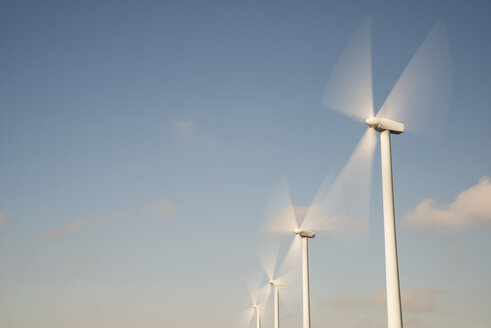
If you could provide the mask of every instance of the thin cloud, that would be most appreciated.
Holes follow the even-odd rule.
[[[356,326],[359,327],[376,327],[376,324],[371,320],[366,317],[364,317],[358,322]]]
[[[72,233],[81,229],[89,222],[89,218],[85,218],[81,219],[77,219],[67,224],[60,226],[56,228],[42,231],[37,233],[32,236],[32,239],[36,241],[44,241],[49,240],[56,239],[61,237]]]
[[[406,320],[404,320],[405,325],[412,326],[417,326],[421,324],[422,322],[422,320],[417,316],[412,316],[412,317]]]
[[[435,300],[436,296],[442,292],[432,288],[422,288],[420,289],[410,289],[401,291],[402,306],[404,310],[412,312],[427,312],[435,310]],[[382,305],[386,305],[386,293],[379,293],[370,298],[367,302],[369,304]]]
[[[148,207],[148,211],[152,214],[159,217],[163,218],[167,218],[170,217],[175,214],[176,208],[175,204],[172,201],[165,199],[158,201],[149,205]]]
[[[425,199],[412,210],[408,210],[403,219],[404,224],[411,227],[453,230],[465,228],[473,224],[477,224],[491,228],[491,180],[487,177],[483,177],[476,185],[459,193],[455,200],[450,204],[443,206],[438,206],[434,200],[430,199]]]
[[[196,130],[196,125],[193,121],[180,119],[175,121],[174,120],[173,124],[177,133],[182,136],[186,136],[186,137],[194,135]]]
[[[203,133],[199,133],[197,125],[195,121],[183,119],[179,119],[172,122],[176,133],[181,137],[186,139],[186,140],[196,144],[208,146],[213,146],[218,144],[217,140],[212,136]]]
[[[2,211],[0,211],[0,226],[4,224],[5,224],[5,222],[6,212]]]
[[[352,308],[360,303],[356,300],[354,298],[348,297],[337,297],[335,298],[326,300],[323,303],[334,309],[340,310],[341,309],[347,309]]]
[[[93,259],[87,254],[85,253],[81,253],[76,256],[74,260],[73,267],[74,271],[79,273],[90,268],[94,263]]]
[[[443,249],[443,255],[448,256],[452,256],[459,255],[465,252],[466,250],[458,244],[456,243],[452,243],[452,244],[448,246],[444,251]]]

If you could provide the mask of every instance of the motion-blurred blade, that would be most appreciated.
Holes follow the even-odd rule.
[[[265,213],[264,218],[269,221],[269,222],[263,230],[263,232],[290,234],[299,227],[296,218],[294,208],[292,204],[288,186],[286,178],[283,178],[277,186],[273,195],[269,201]]]
[[[356,31],[341,53],[337,62],[334,67],[324,93],[322,104],[327,107],[333,109],[358,120],[364,122],[366,118],[374,116],[373,103],[372,78],[371,47],[371,17],[368,17]]]
[[[295,234],[291,244],[290,245],[283,261],[279,268],[278,272],[283,273],[297,270],[299,268],[301,255],[301,237]],[[293,236],[293,231],[292,234]]]
[[[267,299],[269,295],[269,287],[266,282],[263,275],[261,271],[256,271],[251,273],[247,277],[246,281],[247,283],[247,287],[249,291],[250,302],[252,305],[256,304],[260,304],[264,303]]]
[[[306,218],[314,228],[314,230],[327,232],[333,236],[346,234],[368,229],[369,225],[370,201],[370,192],[373,158],[377,142],[376,132],[372,129],[368,129],[363,136],[357,146],[346,165],[323,201],[313,205],[311,210]]]
[[[274,276],[276,276],[278,257],[280,252],[281,240],[278,235],[268,235],[268,238],[264,239],[261,243],[260,247],[258,250],[258,258],[269,280],[273,279]]]
[[[238,321],[238,325],[239,327],[248,328],[251,326],[251,323],[254,316],[254,310],[252,306],[251,308],[240,313],[237,320]]]
[[[285,310],[281,312],[290,312],[295,313],[302,298],[302,293],[301,295],[302,288],[301,284],[302,280],[300,267],[295,270],[281,275],[276,279],[284,284],[279,290],[280,296],[280,303],[284,306],[280,306]]]
[[[442,136],[446,125],[448,108],[449,108],[452,89],[452,65],[446,30],[443,23],[439,20],[418,49],[398,80],[379,112],[377,116],[387,118],[404,123],[407,131],[428,136]]]
[[[334,173],[329,172],[326,176],[323,182],[318,190],[312,203],[305,215],[303,222],[300,226],[300,230],[316,231],[320,224],[319,219],[319,215],[318,210],[326,200],[328,194],[333,184],[334,180]]]
[[[283,272],[275,278],[279,281],[283,284],[282,288],[288,288],[301,280],[301,271],[297,264],[297,268],[296,268],[287,272]]]

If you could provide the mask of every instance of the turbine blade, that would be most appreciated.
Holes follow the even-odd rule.
[[[406,130],[419,134],[429,136],[442,136],[446,125],[448,108],[449,108],[452,89],[452,65],[446,30],[442,22],[438,21],[418,49],[396,83],[377,115],[404,123]]]
[[[293,284],[280,288],[279,292],[279,296],[280,302],[284,307],[285,311],[282,310],[282,312],[293,314],[298,312],[298,306],[302,297],[301,275],[298,273],[298,277]]]
[[[360,121],[364,122],[366,118],[374,116],[372,82],[371,43],[371,17],[369,17],[359,27],[349,41],[341,53],[337,62],[334,67],[325,89],[322,104],[327,107],[333,109]]]
[[[297,264],[297,268],[289,270],[290,271],[280,273],[280,275],[275,279],[277,280],[283,284],[281,289],[286,288],[288,288],[299,282],[301,278],[301,271],[299,266]]]
[[[290,245],[283,261],[279,269],[280,274],[284,272],[288,272],[296,270],[300,266],[301,250],[301,236],[295,235]]]
[[[254,316],[254,310],[251,306],[251,308],[240,313],[237,320],[239,328],[240,327],[249,328],[251,324],[252,320]]]
[[[332,236],[344,235],[362,230],[367,230],[369,226],[370,190],[373,162],[373,157],[377,141],[377,136],[375,130],[369,128],[362,137],[347,163],[322,202],[313,205],[308,218],[309,222],[314,226],[316,231],[326,231]]]
[[[271,287],[268,282],[264,282],[258,292],[258,302],[255,304],[263,304],[267,302],[270,294],[271,292]]]
[[[276,273],[276,271],[280,249],[281,243],[281,238],[277,235],[268,235],[268,237],[261,242],[261,246],[258,251],[258,258],[269,280],[273,279]]]
[[[298,225],[293,205],[292,204],[288,186],[286,178],[283,178],[277,186],[273,195],[268,202],[264,217],[269,222],[265,228],[263,228],[263,232],[278,233],[286,234],[291,233],[297,229]]]
[[[262,287],[265,285],[264,276],[261,271],[254,271],[248,275],[246,280],[249,293],[250,300],[252,305],[257,304],[259,304],[262,300],[263,292]]]
[[[303,221],[300,229],[303,230],[316,231],[319,226],[319,220],[320,216],[318,212],[319,208],[325,201],[329,192],[329,191],[333,184],[334,180],[334,173],[329,172],[326,176],[317,193],[313,201],[311,206],[309,207],[307,212]]]
[[[301,237],[296,234],[290,245],[283,261],[279,268],[276,279],[284,285],[279,288],[280,301],[285,307],[288,312],[295,313],[300,299],[301,299]]]

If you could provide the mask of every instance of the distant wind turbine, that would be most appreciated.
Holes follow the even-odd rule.
[[[347,222],[352,219],[341,215],[335,218],[335,214],[345,213],[344,204],[345,200],[334,196],[354,186],[352,180],[357,177],[355,168],[358,168],[357,162],[361,156],[352,156],[342,172],[332,185],[329,178],[325,180],[310,207],[295,208],[292,204],[287,182],[285,178],[281,180],[272,199],[269,203],[267,218],[273,218],[263,230],[265,232],[295,236],[286,256],[285,263],[291,264],[292,259],[297,257],[301,249],[302,288],[303,328],[310,328],[311,324],[310,315],[310,294],[309,273],[308,240],[315,237],[314,229],[331,233],[337,233],[352,228]],[[301,225],[297,219],[297,213],[304,216]],[[329,201],[337,201],[336,205],[328,205]],[[359,221],[364,223],[364,218]]]
[[[254,272],[247,276],[247,287],[249,291],[249,297],[248,302],[252,302],[247,306],[248,309],[239,315],[239,326],[250,328],[251,323],[255,313],[256,316],[256,324],[257,328],[261,328],[261,314],[265,307],[264,306],[269,294],[269,287],[262,284],[262,274],[258,274],[258,272]]]

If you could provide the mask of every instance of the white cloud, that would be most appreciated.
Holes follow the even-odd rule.
[[[173,125],[178,135],[190,141],[199,145],[212,146],[216,145],[218,143],[216,139],[212,136],[205,134],[199,132],[196,123],[191,120],[179,119],[174,121],[173,120]]]
[[[438,206],[434,200],[430,199],[425,199],[412,210],[407,211],[403,219],[403,223],[408,226],[420,228],[449,229],[453,230],[466,227],[472,224],[476,223],[484,226],[491,227],[491,180],[487,177],[483,177],[477,184],[464,191],[460,192],[454,201],[448,205],[442,206]]]
[[[82,219],[77,219],[67,224],[60,226],[56,228],[42,231],[33,235],[32,238],[37,241],[43,241],[48,240],[55,239],[74,232],[79,230],[85,226],[89,222],[89,218],[84,218]]]
[[[474,328],[491,328],[491,324],[485,323],[482,323],[475,325]]]
[[[356,326],[359,327],[376,327],[376,325],[374,321],[366,317],[364,317],[358,322]]]
[[[349,297],[335,297],[337,298],[330,299],[323,302],[325,304],[335,309],[346,309],[351,308],[359,304],[359,302],[353,298]]]
[[[148,210],[153,214],[160,217],[166,218],[172,216],[175,212],[175,204],[169,200],[165,199],[153,203],[148,206]]]
[[[422,322],[422,320],[417,316],[413,316],[408,319],[404,320],[405,325],[410,326],[417,326],[421,324]]]
[[[402,306],[405,311],[416,312],[424,312],[433,311],[435,307],[435,297],[442,292],[432,288],[423,288],[419,289],[410,289],[401,291]],[[367,303],[370,304],[375,304],[386,305],[386,293],[379,293],[370,298]]]
[[[80,272],[89,268],[93,263],[93,261],[89,255],[85,253],[79,253],[75,258],[75,260],[73,266],[75,271]]]
[[[1,225],[5,224],[5,220],[6,214],[4,211],[0,211],[0,225]]]
[[[448,256],[452,256],[461,254],[465,252],[466,250],[458,244],[456,243],[452,243],[452,244],[448,246],[444,251],[443,249],[443,255]]]
[[[196,126],[194,122],[189,120],[186,120],[180,119],[173,122],[173,124],[177,133],[182,136],[190,136],[194,135],[196,130]]]

